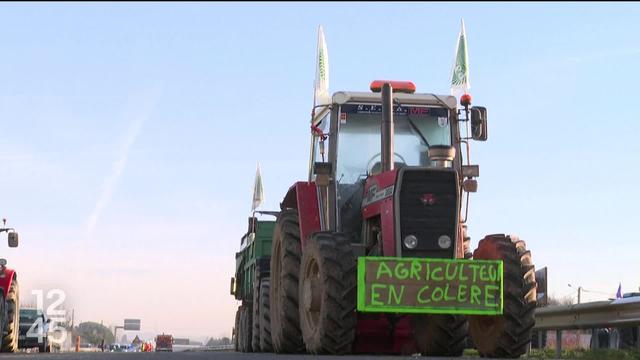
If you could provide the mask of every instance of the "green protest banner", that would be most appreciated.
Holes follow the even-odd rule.
[[[358,277],[357,310],[361,312],[427,313],[484,315],[496,315],[503,313],[503,264],[501,260],[479,260],[383,257],[358,257]]]

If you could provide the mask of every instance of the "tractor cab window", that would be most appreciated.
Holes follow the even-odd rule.
[[[39,316],[38,311],[34,309],[20,309],[20,319],[25,321],[22,322],[32,322],[36,321]]]
[[[381,172],[381,105],[348,104],[342,106],[339,122],[339,132],[336,180],[340,183],[357,183],[371,175]],[[411,166],[429,166],[428,149],[430,145],[451,145],[451,129],[448,118],[448,110],[443,108],[408,106],[395,106],[394,111],[394,167]]]

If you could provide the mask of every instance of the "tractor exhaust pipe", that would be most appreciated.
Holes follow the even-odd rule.
[[[381,94],[382,102],[382,112],[381,135],[381,162],[382,172],[390,171],[394,169],[394,163],[393,159],[394,153],[394,141],[393,143],[394,133],[393,106],[393,89],[390,83],[383,83]]]

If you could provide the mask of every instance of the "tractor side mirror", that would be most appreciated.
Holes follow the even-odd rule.
[[[18,247],[19,241],[18,233],[14,232],[9,232],[8,235],[8,246],[13,248]]]
[[[487,129],[487,111],[485,107],[479,107],[475,106],[471,108],[471,125],[472,139],[479,141],[486,141],[488,136]]]
[[[258,225],[257,218],[255,217],[249,217],[248,220],[248,227],[247,234],[249,234],[256,233]]]
[[[314,162],[314,172],[316,176],[315,181],[318,186],[328,186],[331,179],[330,179],[332,171],[332,164],[327,162]]]

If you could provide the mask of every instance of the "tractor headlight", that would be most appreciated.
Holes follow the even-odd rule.
[[[408,236],[404,238],[403,242],[406,248],[410,249],[414,249],[417,247],[418,241],[417,237],[413,235],[408,235]]]
[[[451,238],[447,235],[441,235],[438,239],[438,244],[441,248],[446,249],[450,247],[452,243],[452,242]]]

